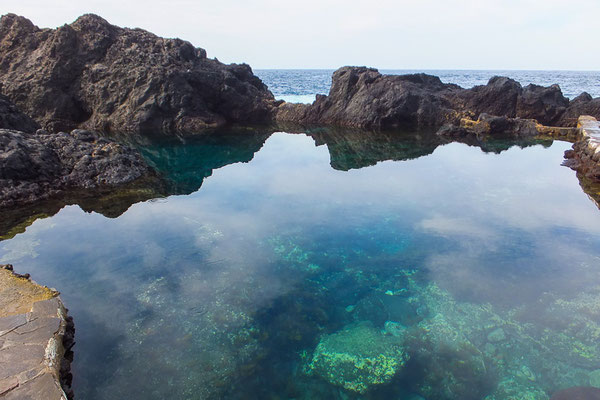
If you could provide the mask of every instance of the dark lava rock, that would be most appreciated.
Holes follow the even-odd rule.
[[[515,117],[526,119],[534,119],[544,125],[556,125],[562,115],[566,110],[569,105],[569,100],[563,96],[562,92],[559,86],[555,84],[548,87],[530,84],[523,89],[518,98]]]
[[[403,126],[438,126],[454,118],[451,106],[442,96],[443,92],[461,89],[457,86],[444,84],[436,77],[423,74],[407,75],[382,75],[375,69],[363,67],[343,67],[334,72],[329,96],[319,96],[311,106],[280,105],[277,117],[279,121],[333,125],[361,128],[374,128],[379,129]]]
[[[363,67],[343,67],[334,72],[329,96],[319,95],[313,105],[283,104],[278,107],[276,118],[279,122],[334,125],[349,127],[382,129],[399,127],[438,128],[447,124],[458,125],[463,118],[476,119],[483,113],[494,116],[510,118],[533,119],[544,125],[554,125],[575,126],[577,120],[572,121],[570,115],[575,113],[600,114],[600,99],[579,99],[571,105],[557,84],[547,87],[529,85],[523,88],[518,82],[506,77],[492,77],[488,84],[465,89],[453,84],[443,84],[438,77],[424,74],[398,75],[382,75],[376,69]]]
[[[578,118],[582,115],[590,115],[600,119],[600,98],[593,98],[587,93],[585,92],[580,95],[571,101],[569,106],[565,113],[561,117],[557,124],[560,126],[576,126]]]
[[[81,189],[95,189],[123,185],[154,174],[138,152],[115,142],[100,138],[90,132],[78,130],[68,133],[49,134],[45,133],[31,134],[13,130],[0,129],[0,208],[26,204],[51,197],[68,190]]]
[[[533,137],[539,134],[536,121],[532,119],[510,118],[503,116],[497,116],[481,113],[477,121],[466,119],[462,119],[459,125],[448,124],[443,126],[437,133],[439,136],[451,138],[463,138],[469,136],[473,136],[477,137],[490,135],[498,137],[513,138],[522,138]]]
[[[562,390],[553,394],[550,400],[600,400],[600,389],[593,387],[573,387],[566,389]]]
[[[20,111],[6,96],[0,95],[0,129],[13,129],[30,133],[35,132],[40,126],[28,116]]]
[[[140,29],[119,28],[92,14],[83,15],[73,23],[56,29],[40,29],[27,19],[13,14],[6,14],[0,20],[0,81],[3,93],[51,133],[79,127],[99,131],[142,132],[192,132],[229,123],[260,123],[270,120],[274,102],[273,95],[247,65],[225,65],[216,60],[208,59],[205,51],[179,39],[165,39]]]

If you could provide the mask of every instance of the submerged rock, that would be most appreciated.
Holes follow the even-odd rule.
[[[414,378],[415,390],[426,398],[439,399],[481,399],[493,389],[495,383],[493,376],[482,352],[460,331],[442,315],[438,314],[432,318],[424,320],[409,331],[406,341],[406,347],[411,359],[409,367]]]
[[[487,335],[487,340],[491,343],[497,343],[506,340],[506,335],[503,329],[501,328],[496,328]]]
[[[492,77],[487,84],[465,89],[453,84],[445,84],[437,77],[425,74],[397,75],[382,75],[376,69],[363,67],[343,67],[334,72],[329,96],[318,95],[313,105],[282,104],[278,108],[276,119],[282,122],[335,125],[351,127],[383,129],[400,127],[437,128],[446,124],[458,125],[462,118],[476,119],[481,114],[485,113],[500,117],[527,119],[534,119],[541,124],[575,126],[569,116],[584,109],[595,115],[600,114],[596,100],[579,98],[570,111],[570,102],[562,93],[558,84],[547,87],[535,85],[521,86],[518,82],[506,77]]]
[[[70,133],[49,134],[45,133],[31,134],[12,130],[0,129],[0,207],[6,207],[26,204],[49,198],[70,190],[87,190],[114,187],[131,183],[141,178],[153,176],[153,172],[144,161],[139,153],[133,149],[102,138],[89,131],[75,130]]]
[[[369,324],[359,324],[346,327],[340,331],[323,337],[314,351],[306,367],[307,373],[319,376],[332,384],[353,392],[364,393],[375,385],[389,383],[392,379],[404,366],[408,358],[403,347],[401,339],[393,336],[386,336]]]
[[[179,39],[164,39],[141,29],[120,28],[93,14],[83,15],[71,24],[54,29],[40,29],[27,19],[13,14],[6,14],[0,20],[0,84],[5,95],[49,131],[70,130],[77,127],[101,131],[142,132],[191,132],[228,123],[258,123],[270,120],[274,99],[267,87],[254,75],[249,65],[225,65],[214,59],[208,59],[205,51]]]
[[[549,400],[600,400],[600,389],[592,387],[574,387],[566,389],[556,392]]]

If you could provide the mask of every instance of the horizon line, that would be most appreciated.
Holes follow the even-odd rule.
[[[318,68],[312,67],[308,68],[296,67],[284,67],[280,68],[276,67],[252,67],[253,70],[301,70],[324,71],[334,71],[345,66],[374,68],[380,71],[460,71],[480,71],[484,72],[489,71],[489,72],[500,71],[523,72],[579,72],[600,73],[600,70],[572,69],[527,69],[505,68],[498,68],[494,69],[484,68],[479,69],[475,68],[405,68],[371,67],[363,65],[345,65],[340,67],[330,68]]]

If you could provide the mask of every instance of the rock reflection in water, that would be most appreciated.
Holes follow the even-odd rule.
[[[60,196],[31,205],[2,209],[3,218],[0,222],[0,240],[6,240],[23,231],[37,219],[54,215],[66,205],[78,204],[85,212],[96,212],[110,218],[116,218],[126,211],[132,204],[176,194],[189,194],[199,189],[204,179],[212,174],[213,170],[233,163],[250,161],[269,136],[271,131],[241,130],[216,131],[197,136],[144,136],[121,138],[138,148],[151,166],[159,173],[159,177],[152,177],[113,189],[66,192]]]
[[[207,138],[180,144],[158,145],[147,154],[176,192],[193,194],[133,205],[119,218],[108,220],[70,207],[0,245],[1,260],[25,265],[39,279],[61,289],[79,328],[74,368],[76,394],[87,399],[219,398],[370,399],[505,399],[518,396],[543,400],[564,387],[591,385],[597,377],[600,282],[595,272],[600,248],[597,211],[580,192],[572,172],[558,165],[565,147],[558,143],[490,154],[456,143],[442,146],[426,137],[311,131],[309,136],[276,134],[253,141],[241,148]],[[36,258],[17,250],[35,241]],[[221,165],[250,160],[247,164]],[[411,162],[379,162],[388,159]]]

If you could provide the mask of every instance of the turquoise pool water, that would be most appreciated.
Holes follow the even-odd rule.
[[[426,134],[379,134],[315,131],[312,135],[246,132],[244,137],[193,138],[144,144],[143,153],[169,181],[171,196],[135,204],[115,219],[69,205],[52,217],[36,220],[26,231],[0,243],[0,261],[13,263],[18,271],[29,272],[39,282],[58,288],[77,324],[73,386],[79,399],[499,399],[546,399],[556,390],[572,386],[600,385],[600,212],[581,190],[574,172],[560,165],[568,143],[487,143],[484,150],[458,143],[442,145]]]

